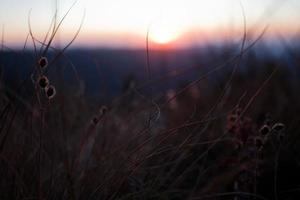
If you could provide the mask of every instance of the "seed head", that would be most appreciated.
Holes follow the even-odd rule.
[[[97,125],[99,121],[98,117],[94,116],[96,117],[93,117],[92,122],[94,125]]]
[[[277,123],[272,126],[272,130],[279,132],[284,130],[285,129],[285,125],[282,123]]]
[[[266,135],[271,131],[270,127],[267,125],[263,125],[260,129],[259,131],[261,135],[265,136]]]
[[[99,111],[99,115],[101,116],[105,115],[108,109],[106,106],[101,106],[101,107]]]
[[[49,81],[47,77],[43,75],[39,77],[38,80],[38,84],[40,88],[44,89],[48,87],[49,83]]]
[[[39,67],[43,69],[45,69],[47,67],[48,63],[48,61],[46,57],[41,57],[38,62]]]
[[[54,86],[50,85],[45,89],[46,98],[47,96],[48,99],[52,99],[56,94],[56,90]]]

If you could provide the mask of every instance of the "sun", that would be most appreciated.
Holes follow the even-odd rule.
[[[179,33],[174,30],[169,29],[166,27],[162,27],[158,29],[155,29],[151,32],[150,32],[149,36],[150,40],[156,43],[161,44],[166,44],[176,40],[179,36]]]
[[[182,33],[181,32],[180,27],[176,22],[175,24],[173,19],[171,20],[165,18],[163,19],[162,19],[152,25],[149,30],[149,39],[153,42],[159,44],[167,44],[173,42],[179,38]]]
[[[185,30],[186,14],[184,6],[185,4],[180,0],[165,0],[163,1],[154,0],[155,3],[157,1],[157,7],[160,7],[160,11],[151,21],[151,23],[149,29],[149,37],[150,41],[151,41],[158,44],[166,44],[171,43],[178,39],[183,33],[184,28]]]

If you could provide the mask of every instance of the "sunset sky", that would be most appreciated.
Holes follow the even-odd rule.
[[[150,42],[155,43],[176,43],[180,45],[188,45],[213,40],[219,41],[229,37],[241,36],[243,23],[242,5],[245,11],[248,31],[257,34],[267,25],[269,25],[269,33],[275,34],[279,33],[286,36],[295,36],[300,26],[300,1],[298,0],[228,0],[184,0],[78,0],[78,1],[65,20],[56,39],[63,44],[70,40],[79,26],[85,10],[86,13],[83,26],[79,36],[73,46],[108,47],[143,47],[147,31],[149,28],[149,34]],[[50,24],[55,11],[55,0],[0,0],[0,22],[4,36],[4,42],[6,46],[18,47],[22,46],[28,33],[28,16],[31,9],[31,23],[33,34],[38,38],[42,40],[46,33]],[[63,15],[73,3],[73,0],[58,0],[59,18]]]

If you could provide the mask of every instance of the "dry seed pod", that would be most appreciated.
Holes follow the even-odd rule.
[[[108,109],[106,106],[101,106],[101,107],[99,111],[99,115],[101,116],[105,115]]]
[[[99,121],[98,117],[94,116],[96,117],[93,117],[92,122],[94,125],[97,125]]]
[[[41,57],[38,62],[38,64],[41,69],[45,69],[48,65],[48,61],[46,57]]]
[[[269,126],[267,125],[263,125],[260,129],[259,131],[261,135],[265,136],[266,135],[269,133],[270,133],[271,130]]]
[[[56,90],[54,86],[50,85],[45,89],[46,98],[47,96],[48,99],[52,99],[56,94]]]
[[[38,79],[38,82],[37,82],[40,88],[43,89],[47,88],[49,84],[49,81],[47,77],[42,75],[42,77],[41,75]]]
[[[282,123],[277,123],[272,126],[272,130],[279,132],[284,130],[285,129],[285,125]]]

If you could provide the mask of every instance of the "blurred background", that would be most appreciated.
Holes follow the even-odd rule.
[[[299,46],[299,13],[300,3],[295,0],[268,0],[264,1],[216,0],[207,1],[197,0],[155,0],[151,1],[137,0],[104,0],[100,1],[92,0],[81,0],[77,1],[67,0],[30,0],[26,1],[10,0],[2,0],[0,10],[1,37],[2,51],[11,54],[10,50],[30,52],[34,50],[34,44],[30,35],[30,29],[35,39],[36,46],[38,50],[53,24],[53,20],[56,16],[57,23],[66,15],[54,37],[51,46],[62,50],[76,35],[76,39],[68,49],[68,53],[76,69],[86,82],[88,90],[95,92],[99,87],[101,78],[110,88],[106,90],[114,94],[120,92],[122,82],[132,75],[143,81],[146,76],[147,61],[151,66],[152,78],[168,73],[176,73],[183,70],[190,71],[189,76],[181,75],[183,80],[191,79],[194,74],[191,69],[209,69],[239,53],[244,40],[246,48],[252,46],[249,51],[254,59],[273,60],[273,56],[281,60],[285,60],[285,68],[295,68],[294,64],[298,59],[297,54]],[[17,62],[24,63],[31,59],[9,59],[9,56],[3,56],[1,62],[7,67]],[[16,67],[7,69],[7,74],[16,70]],[[23,67],[17,70],[29,71],[30,67]],[[54,53],[54,50],[50,48],[49,54]],[[80,29],[79,36],[75,33]],[[146,56],[147,46],[149,51]],[[71,70],[68,66],[67,70]]]

